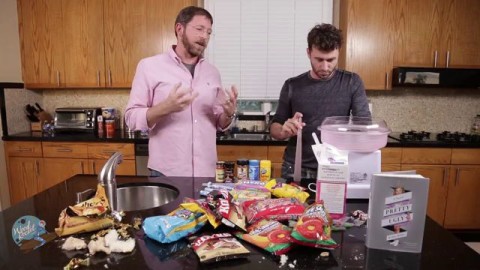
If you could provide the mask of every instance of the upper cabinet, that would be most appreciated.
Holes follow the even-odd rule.
[[[18,9],[20,40],[22,56],[22,67],[23,79],[27,87],[44,88],[58,88],[64,86],[64,54],[62,8],[62,0],[21,0],[17,1]]]
[[[18,0],[18,6],[22,59],[23,77],[26,88],[130,88],[138,62],[143,58],[163,52],[170,46],[176,43],[174,31],[174,22],[177,14],[183,7],[197,4],[195,0],[170,1],[164,0]]]
[[[480,55],[477,50],[480,46],[480,21],[476,17],[480,12],[480,1],[470,0],[370,0],[363,1],[342,0],[340,6],[340,26],[345,34],[345,44],[340,59],[340,66],[359,74],[364,81],[367,90],[380,90],[391,89],[391,70],[396,66],[431,67],[480,67]]]
[[[394,66],[401,66],[438,67],[442,68],[455,67],[471,67],[480,66],[480,55],[478,51],[480,44],[479,30],[480,22],[476,17],[480,12],[480,5],[478,0],[430,0],[420,1],[402,0],[396,1],[398,16],[398,20],[396,32]]]
[[[340,53],[339,64],[342,68],[359,74],[363,81],[366,89],[373,90],[382,90],[391,88],[391,77],[393,62],[393,35],[395,27],[394,12],[394,7],[392,1],[378,0],[361,1],[351,0],[342,0],[340,8],[340,27],[344,36],[344,43]]]

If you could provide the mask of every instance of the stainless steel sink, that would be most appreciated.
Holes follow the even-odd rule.
[[[236,133],[229,136],[222,136],[218,139],[223,140],[240,140],[253,141],[270,140],[270,138],[269,134],[261,133]]]
[[[178,189],[169,185],[153,183],[144,184],[130,183],[132,184],[120,185],[117,188],[117,196],[118,210],[129,211],[143,210],[158,207],[166,204],[174,200],[178,197],[179,193]]]

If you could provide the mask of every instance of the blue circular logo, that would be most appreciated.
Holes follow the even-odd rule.
[[[38,237],[46,232],[45,227],[45,221],[41,220],[34,216],[23,216],[18,219],[14,222],[12,229],[12,237],[15,243],[20,246],[23,240],[30,240]]]

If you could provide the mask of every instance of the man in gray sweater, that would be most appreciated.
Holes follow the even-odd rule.
[[[362,80],[357,74],[343,70],[337,69],[339,50],[342,45],[341,31],[331,24],[321,24],[312,28],[308,35],[308,43],[307,54],[310,60],[312,69],[298,76],[286,80],[281,90],[278,106],[270,128],[270,135],[277,140],[289,139],[287,146],[284,153],[282,168],[282,178],[292,178],[295,159],[297,134],[298,129],[302,131],[302,178],[316,178],[318,165],[311,146],[314,142],[312,132],[319,134],[318,128],[326,117],[333,116],[358,116],[371,117],[368,102]]]

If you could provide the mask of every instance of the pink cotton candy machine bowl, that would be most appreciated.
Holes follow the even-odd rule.
[[[327,117],[318,128],[321,132],[321,137],[322,143],[326,143],[332,145],[337,148],[343,150],[347,150],[357,152],[372,152],[377,150],[386,146],[388,137],[388,135],[391,131],[384,120],[377,120],[369,117],[341,116],[334,116],[330,117]]]

